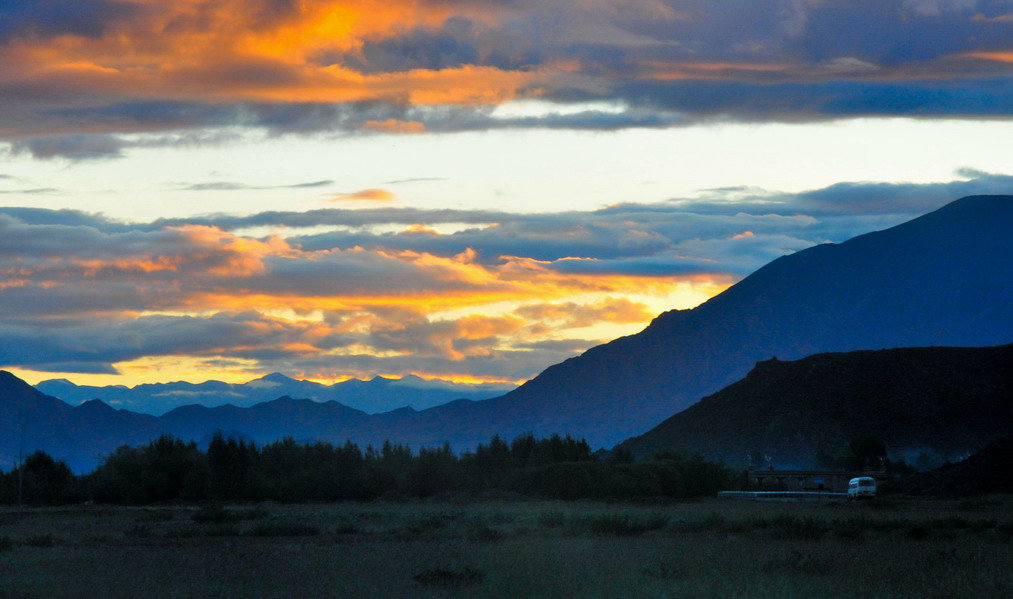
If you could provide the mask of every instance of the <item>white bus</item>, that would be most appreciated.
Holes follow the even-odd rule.
[[[874,478],[870,477],[858,477],[850,479],[848,487],[848,491],[847,495],[849,500],[864,499],[870,499],[876,496],[876,482]]]

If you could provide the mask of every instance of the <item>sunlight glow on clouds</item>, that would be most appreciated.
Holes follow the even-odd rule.
[[[1013,18],[1009,0],[734,0],[718,3],[699,0],[510,0],[30,0],[0,3],[0,361],[34,381],[60,373],[91,382],[138,382],[172,378],[241,380],[273,370],[330,381],[382,373],[477,381],[520,381],[597,343],[639,330],[662,310],[695,306],[777,256],[898,223],[966,194],[1009,192],[1013,117]]]
[[[897,223],[961,196],[1010,187],[1012,177],[974,173],[974,179],[935,185],[846,184],[795,195],[741,191],[722,203],[680,200],[656,204],[618,204],[597,211],[531,214],[500,212],[391,208],[222,215],[133,223],[77,211],[0,207],[0,363],[36,380],[66,373],[91,382],[140,382],[178,365],[172,378],[220,376],[233,380],[270,371],[301,373],[319,380],[411,374],[454,380],[518,382],[563,359],[603,341],[640,330],[661,310],[694,306],[777,256]],[[346,226],[307,235],[303,222]],[[417,226],[438,228],[445,223],[454,224],[446,234],[418,234]],[[258,238],[235,233],[255,225],[274,232]],[[392,232],[370,233],[369,227],[385,228],[399,222]]]
[[[170,133],[158,143],[172,143],[173,134],[226,126],[311,135],[321,132],[420,133],[535,127],[610,130],[632,127],[668,127],[714,120],[795,122],[863,116],[964,117],[1010,116],[1012,24],[1007,0],[846,2],[842,1],[737,0],[727,3],[674,0],[628,3],[569,0],[549,3],[427,0],[215,0],[175,2],[103,0],[39,0],[0,6],[0,133],[13,150],[44,158],[118,157],[132,142],[124,136],[146,131]]]

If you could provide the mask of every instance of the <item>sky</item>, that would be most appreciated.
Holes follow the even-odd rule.
[[[56,377],[92,385],[218,379],[239,383],[274,371],[323,382],[410,374],[453,381],[518,383],[594,345],[643,329],[660,311],[695,307],[778,256],[901,223],[964,195],[1013,191],[1013,0],[175,0],[16,0],[0,4],[0,366],[33,383]]]

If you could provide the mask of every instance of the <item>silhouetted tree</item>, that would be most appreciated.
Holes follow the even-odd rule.
[[[207,453],[210,477],[209,492],[211,498],[221,500],[248,500],[256,497],[256,490],[254,486],[254,465],[258,455],[255,445],[230,437],[226,440],[220,430],[213,435]]]
[[[16,468],[6,475],[0,475],[5,480],[3,485],[4,491],[2,497],[4,503],[15,504],[19,498],[19,476],[21,488],[21,497],[24,503],[31,504],[57,505],[77,501],[80,497],[76,478],[66,463],[61,460],[56,460],[44,451],[35,451],[27,457],[20,468]]]

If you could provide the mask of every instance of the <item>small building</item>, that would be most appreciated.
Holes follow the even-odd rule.
[[[860,477],[873,477],[878,484],[887,480],[886,470],[868,471],[804,470],[760,470],[748,469],[747,474],[747,481],[749,490],[807,491],[823,491],[833,493],[847,493],[849,481],[853,478]]]

